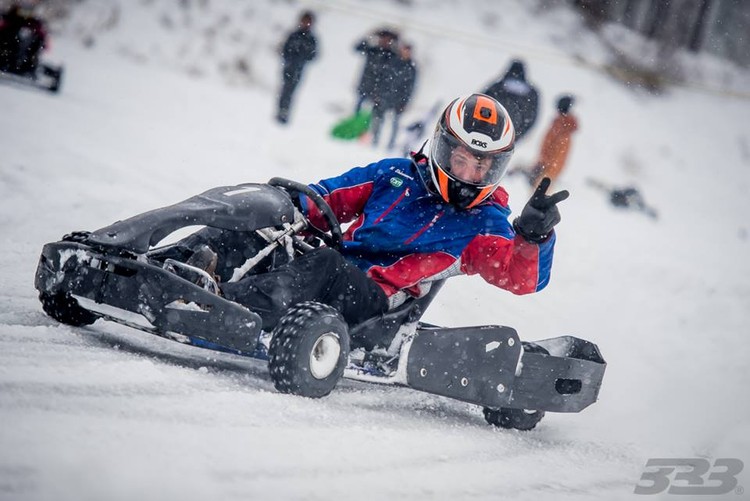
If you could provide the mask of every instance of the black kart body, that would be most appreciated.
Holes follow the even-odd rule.
[[[270,344],[259,342],[265,335],[259,315],[244,306],[217,295],[210,287],[175,273],[174,265],[185,258],[179,245],[157,246],[165,237],[186,226],[202,226],[206,230],[251,235],[263,245],[250,246],[219,274],[226,280],[231,270],[251,262],[249,273],[261,272],[311,250],[309,232],[313,230],[295,207],[291,193],[300,192],[310,196],[327,217],[334,237],[322,236],[326,245],[335,247],[340,243],[341,229],[330,224],[335,217],[322,199],[304,185],[274,177],[268,184],[248,184],[215,188],[171,206],[150,211],[92,232],[75,232],[44,246],[34,281],[45,312],[57,320],[70,325],[86,325],[102,318],[195,346],[266,360],[278,391],[318,398],[330,392],[341,377],[368,382],[400,385],[482,406],[488,422],[505,428],[532,429],[546,412],[578,412],[596,402],[606,366],[596,344],[570,336],[524,343],[512,327],[500,326],[445,328],[425,323],[419,320],[442,286],[437,281],[425,297],[411,299],[396,309],[357,325],[347,325],[334,309],[318,303],[303,303],[291,309],[270,335]]]

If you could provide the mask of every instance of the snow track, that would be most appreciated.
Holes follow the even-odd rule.
[[[319,4],[322,57],[310,67],[297,93],[290,127],[280,128],[272,122],[279,70],[274,47],[298,15],[294,5],[269,1],[254,7],[229,1],[199,2],[183,11],[173,2],[123,2],[111,24],[92,27],[95,44],[86,49],[70,27],[87,20],[87,4],[77,7],[69,24],[59,26],[50,57],[65,64],[66,80],[59,96],[0,84],[0,490],[0,500],[144,500],[351,499],[526,500],[631,499],[647,459],[654,457],[730,457],[750,461],[750,420],[747,324],[750,309],[749,262],[750,171],[747,158],[749,101],[676,90],[658,98],[627,89],[595,72],[529,57],[529,76],[541,86],[544,103],[537,127],[516,153],[518,163],[533,159],[559,93],[576,91],[581,125],[560,187],[572,192],[563,204],[552,281],[542,294],[516,297],[471,277],[451,279],[424,320],[449,326],[499,324],[515,326],[524,341],[571,334],[597,343],[609,365],[598,403],[578,415],[550,414],[529,433],[498,430],[487,425],[477,407],[404,389],[345,381],[327,399],[311,400],[276,393],[263,363],[182,345],[102,321],[81,329],[65,327],[44,316],[32,285],[41,245],[74,230],[95,229],[143,211],[176,202],[212,187],[282,177],[311,182],[389,154],[362,144],[331,141],[328,129],[353,106],[353,91],[361,63],[350,47],[379,23]],[[604,57],[595,39],[581,32],[580,21],[563,7],[530,13],[526,2],[477,3],[474,10],[459,3],[415,0],[412,7],[381,0],[377,8],[399,19],[424,15],[431,25],[448,22],[466,31],[486,29],[475,9],[494,9],[495,27],[524,46]],[[403,25],[422,70],[417,97],[402,123],[424,114],[436,101],[477,89],[499,75],[514,54],[479,46],[468,52],[466,45]],[[658,221],[610,208],[600,193],[584,184],[591,174],[616,184],[636,184],[661,215]],[[250,62],[251,78],[211,64],[239,54]],[[529,192],[519,179],[508,181],[511,207],[519,212]],[[209,50],[203,23],[228,22]],[[738,485],[750,486],[745,470]]]

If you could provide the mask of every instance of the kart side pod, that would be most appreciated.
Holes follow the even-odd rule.
[[[603,377],[606,365],[597,347],[593,343],[569,336],[540,341],[527,345],[536,348],[525,350],[514,328],[501,326],[419,329],[409,348],[407,366],[407,385],[415,389],[491,408],[513,408],[560,412],[579,412],[596,401]]]

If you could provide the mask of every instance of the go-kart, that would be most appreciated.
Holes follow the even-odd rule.
[[[103,318],[183,343],[268,361],[270,376],[277,391],[308,397],[322,397],[331,392],[342,377],[365,382],[398,385],[479,405],[488,423],[505,428],[532,429],[547,412],[579,412],[596,401],[606,366],[596,344],[570,336],[523,343],[514,328],[496,325],[454,328],[439,327],[419,321],[443,283],[434,283],[427,295],[411,299],[386,314],[349,326],[335,309],[313,301],[291,307],[270,333],[263,331],[260,315],[220,295],[215,276],[189,263],[189,239],[199,242],[207,232],[220,232],[227,238],[236,238],[216,272],[224,281],[237,281],[248,273],[263,273],[321,245],[339,248],[344,237],[333,213],[322,197],[306,185],[275,177],[266,184],[248,184],[215,188],[171,206],[150,211],[91,232],[75,232],[44,246],[34,281],[44,310],[53,319],[72,326],[84,326]],[[327,234],[310,225],[294,203],[302,193],[317,206],[331,229]],[[203,228],[175,244],[157,245],[183,227]]]

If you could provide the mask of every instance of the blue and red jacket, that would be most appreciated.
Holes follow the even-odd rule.
[[[403,158],[381,160],[364,167],[357,167],[339,176],[311,185],[329,204],[341,224],[353,222],[345,231],[342,254],[361,269],[385,291],[393,308],[410,296],[420,297],[428,292],[432,281],[460,274],[478,274],[489,283],[519,295],[540,291],[549,282],[555,238],[554,232],[543,244],[533,244],[516,235],[509,221],[508,193],[499,187],[491,198],[469,210],[458,209],[427,189],[422,176],[428,176],[426,157],[418,157],[414,160]],[[313,203],[303,196],[302,202],[309,219],[316,227],[327,230],[327,225]]]

